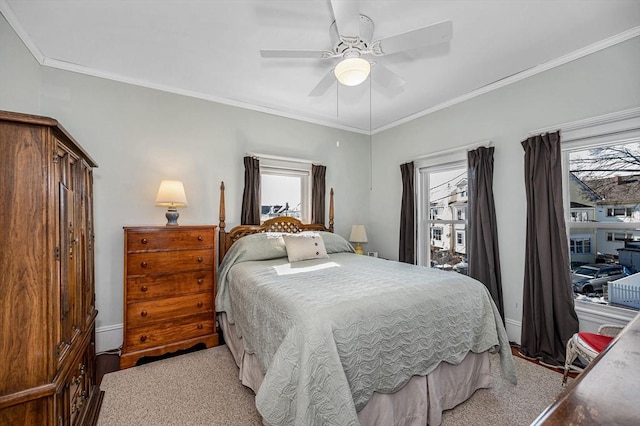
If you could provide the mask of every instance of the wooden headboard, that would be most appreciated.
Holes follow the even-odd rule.
[[[299,219],[284,216],[280,217],[275,217],[267,220],[260,225],[240,225],[233,228],[228,232],[225,231],[225,198],[224,193],[225,189],[224,182],[221,182],[220,191],[219,224],[219,259],[221,262],[226,253],[235,241],[243,237],[251,234],[267,232],[276,232],[297,233],[312,230],[333,232],[334,228],[334,192],[332,187],[330,191],[329,216],[329,225],[328,229],[324,224],[304,224]]]

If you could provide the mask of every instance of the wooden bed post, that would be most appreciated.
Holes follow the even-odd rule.
[[[219,217],[219,246],[218,255],[220,256],[226,252],[226,238],[225,225],[225,197],[224,193],[225,189],[224,181],[222,181],[220,187]],[[221,261],[223,257],[219,257],[219,261]]]
[[[334,231],[334,191],[332,187],[330,190],[330,195],[329,216],[329,231],[333,233]]]

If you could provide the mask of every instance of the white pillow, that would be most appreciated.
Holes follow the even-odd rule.
[[[302,260],[324,258],[328,258],[324,242],[321,236],[317,233],[303,232],[305,233],[293,234],[282,234],[285,244],[289,262],[294,262]]]

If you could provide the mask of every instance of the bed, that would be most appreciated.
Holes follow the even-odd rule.
[[[239,226],[225,232],[224,189],[222,185],[220,209],[220,260],[216,305],[224,338],[239,368],[240,381],[256,392],[256,405],[266,425],[411,425],[440,424],[442,412],[466,400],[478,389],[491,386],[490,352],[499,352],[504,379],[516,384],[515,370],[508,341],[500,316],[484,285],[463,275],[355,254],[351,245],[333,231],[333,190],[331,191],[329,229],[319,224],[308,225],[289,217],[269,219],[259,226]]]

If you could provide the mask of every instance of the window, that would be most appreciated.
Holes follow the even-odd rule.
[[[418,243],[417,249],[418,255],[418,264],[423,265],[429,265],[439,269],[455,271],[454,266],[466,261],[466,240],[467,178],[466,150],[453,161],[448,161],[442,158],[435,158],[423,163],[417,163],[418,183]]]
[[[294,217],[304,222],[310,222],[311,188],[311,163],[303,163],[292,161],[266,159],[260,158],[261,187],[261,222],[273,217],[284,216]]]
[[[634,240],[634,236],[632,233],[616,232],[607,232],[607,241],[621,241]]]
[[[635,212],[639,210],[640,190],[640,137],[633,140],[613,141],[590,143],[563,143],[564,190],[567,229],[570,249],[571,265],[575,267],[572,275],[574,293],[578,296],[600,303],[608,303],[603,294],[609,281],[624,277],[627,271],[640,271],[640,263],[637,256],[623,256],[625,249],[636,252],[637,248],[627,247],[628,242],[640,240],[640,219]],[[582,272],[595,268],[601,272],[591,278]],[[575,268],[579,265],[586,265],[581,268]]]
[[[623,208],[617,207],[619,208],[607,208],[607,216],[610,217],[618,217],[616,216],[625,217],[631,217],[633,214],[634,209],[632,208]]]
[[[571,254],[591,254],[591,237],[572,237],[570,240],[570,250]]]

